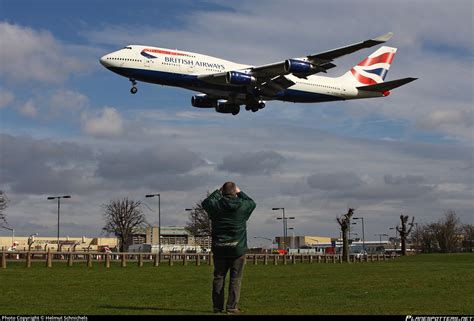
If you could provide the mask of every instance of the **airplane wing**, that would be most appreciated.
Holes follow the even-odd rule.
[[[277,87],[284,89],[291,87],[294,83],[286,78],[285,75],[292,74],[297,77],[304,78],[308,76],[322,72],[326,73],[326,71],[337,66],[331,62],[337,58],[352,53],[365,48],[369,48],[387,41],[394,35],[390,32],[381,36],[343,47],[319,53],[309,55],[305,57],[290,59],[280,62],[239,70],[231,71],[243,75],[249,79],[252,78],[251,83],[263,91],[269,93],[274,92]],[[228,76],[228,72],[206,75],[198,76],[199,79],[206,82],[216,84],[223,84],[241,86],[250,84],[242,81],[237,83],[229,82]]]

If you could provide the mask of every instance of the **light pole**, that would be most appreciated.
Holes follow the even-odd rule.
[[[273,252],[273,243],[274,245],[273,239],[268,238],[264,237],[259,237],[257,236],[253,238],[258,239],[264,239],[270,241],[271,241],[272,250]]]
[[[360,220],[358,219],[362,220],[362,230],[363,236],[362,234],[363,247],[363,251],[365,251],[365,233],[364,222],[364,218],[362,217],[353,217],[354,220]]]
[[[394,227],[389,228],[389,230],[395,230],[395,235],[394,240],[395,250],[396,252],[397,246],[397,233],[398,229],[397,231],[398,226]]]
[[[294,231],[294,227],[289,227],[288,230],[292,230],[292,235],[291,242],[290,244],[291,248],[295,248]]]
[[[66,195],[64,196],[55,196],[49,197],[46,199],[51,200],[57,199],[58,209],[58,217],[57,236],[57,250],[59,253],[60,248],[59,244],[60,226],[60,200],[61,198],[68,199],[72,197],[70,195]]]
[[[283,208],[272,208],[272,210],[282,210],[282,217],[278,217],[277,219],[282,219],[283,221],[283,236],[284,240],[282,243],[284,244],[283,248],[285,249],[286,247],[287,229],[287,220],[290,219],[295,219],[295,217],[285,217],[285,208],[281,207]]]
[[[162,261],[161,260],[161,226],[160,203],[160,194],[147,194],[146,197],[148,198],[157,196],[158,198],[158,241],[159,245],[158,256],[158,262]],[[152,228],[152,232],[153,234],[153,230]]]
[[[195,212],[194,214],[194,218],[193,216],[194,221],[194,225],[193,232],[195,238],[197,235],[198,228],[197,227],[197,216]],[[191,212],[194,210],[191,208],[186,208],[185,211]]]
[[[381,237],[383,236],[387,236],[388,238],[388,234],[382,233],[381,234],[374,234],[377,236],[378,235],[379,237],[379,242],[381,246],[382,244]]]

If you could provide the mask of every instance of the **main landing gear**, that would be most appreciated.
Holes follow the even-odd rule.
[[[265,103],[261,102],[257,103],[259,104],[251,105],[246,105],[245,109],[248,111],[256,112],[261,109],[265,108]]]
[[[135,79],[130,78],[130,80],[132,83],[132,87],[130,91],[132,94],[136,94],[138,90],[136,86],[137,84],[135,80]]]

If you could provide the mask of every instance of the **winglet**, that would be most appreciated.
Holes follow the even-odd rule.
[[[393,34],[394,36],[393,32],[389,32],[385,34],[373,39],[375,41],[382,43],[387,41],[392,38]]]

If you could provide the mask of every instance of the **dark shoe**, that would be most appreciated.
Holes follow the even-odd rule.
[[[223,313],[226,311],[218,309],[214,309],[213,312],[216,313]]]
[[[236,309],[227,309],[227,314],[231,314],[236,315],[244,313],[244,311],[238,308],[234,308]]]

